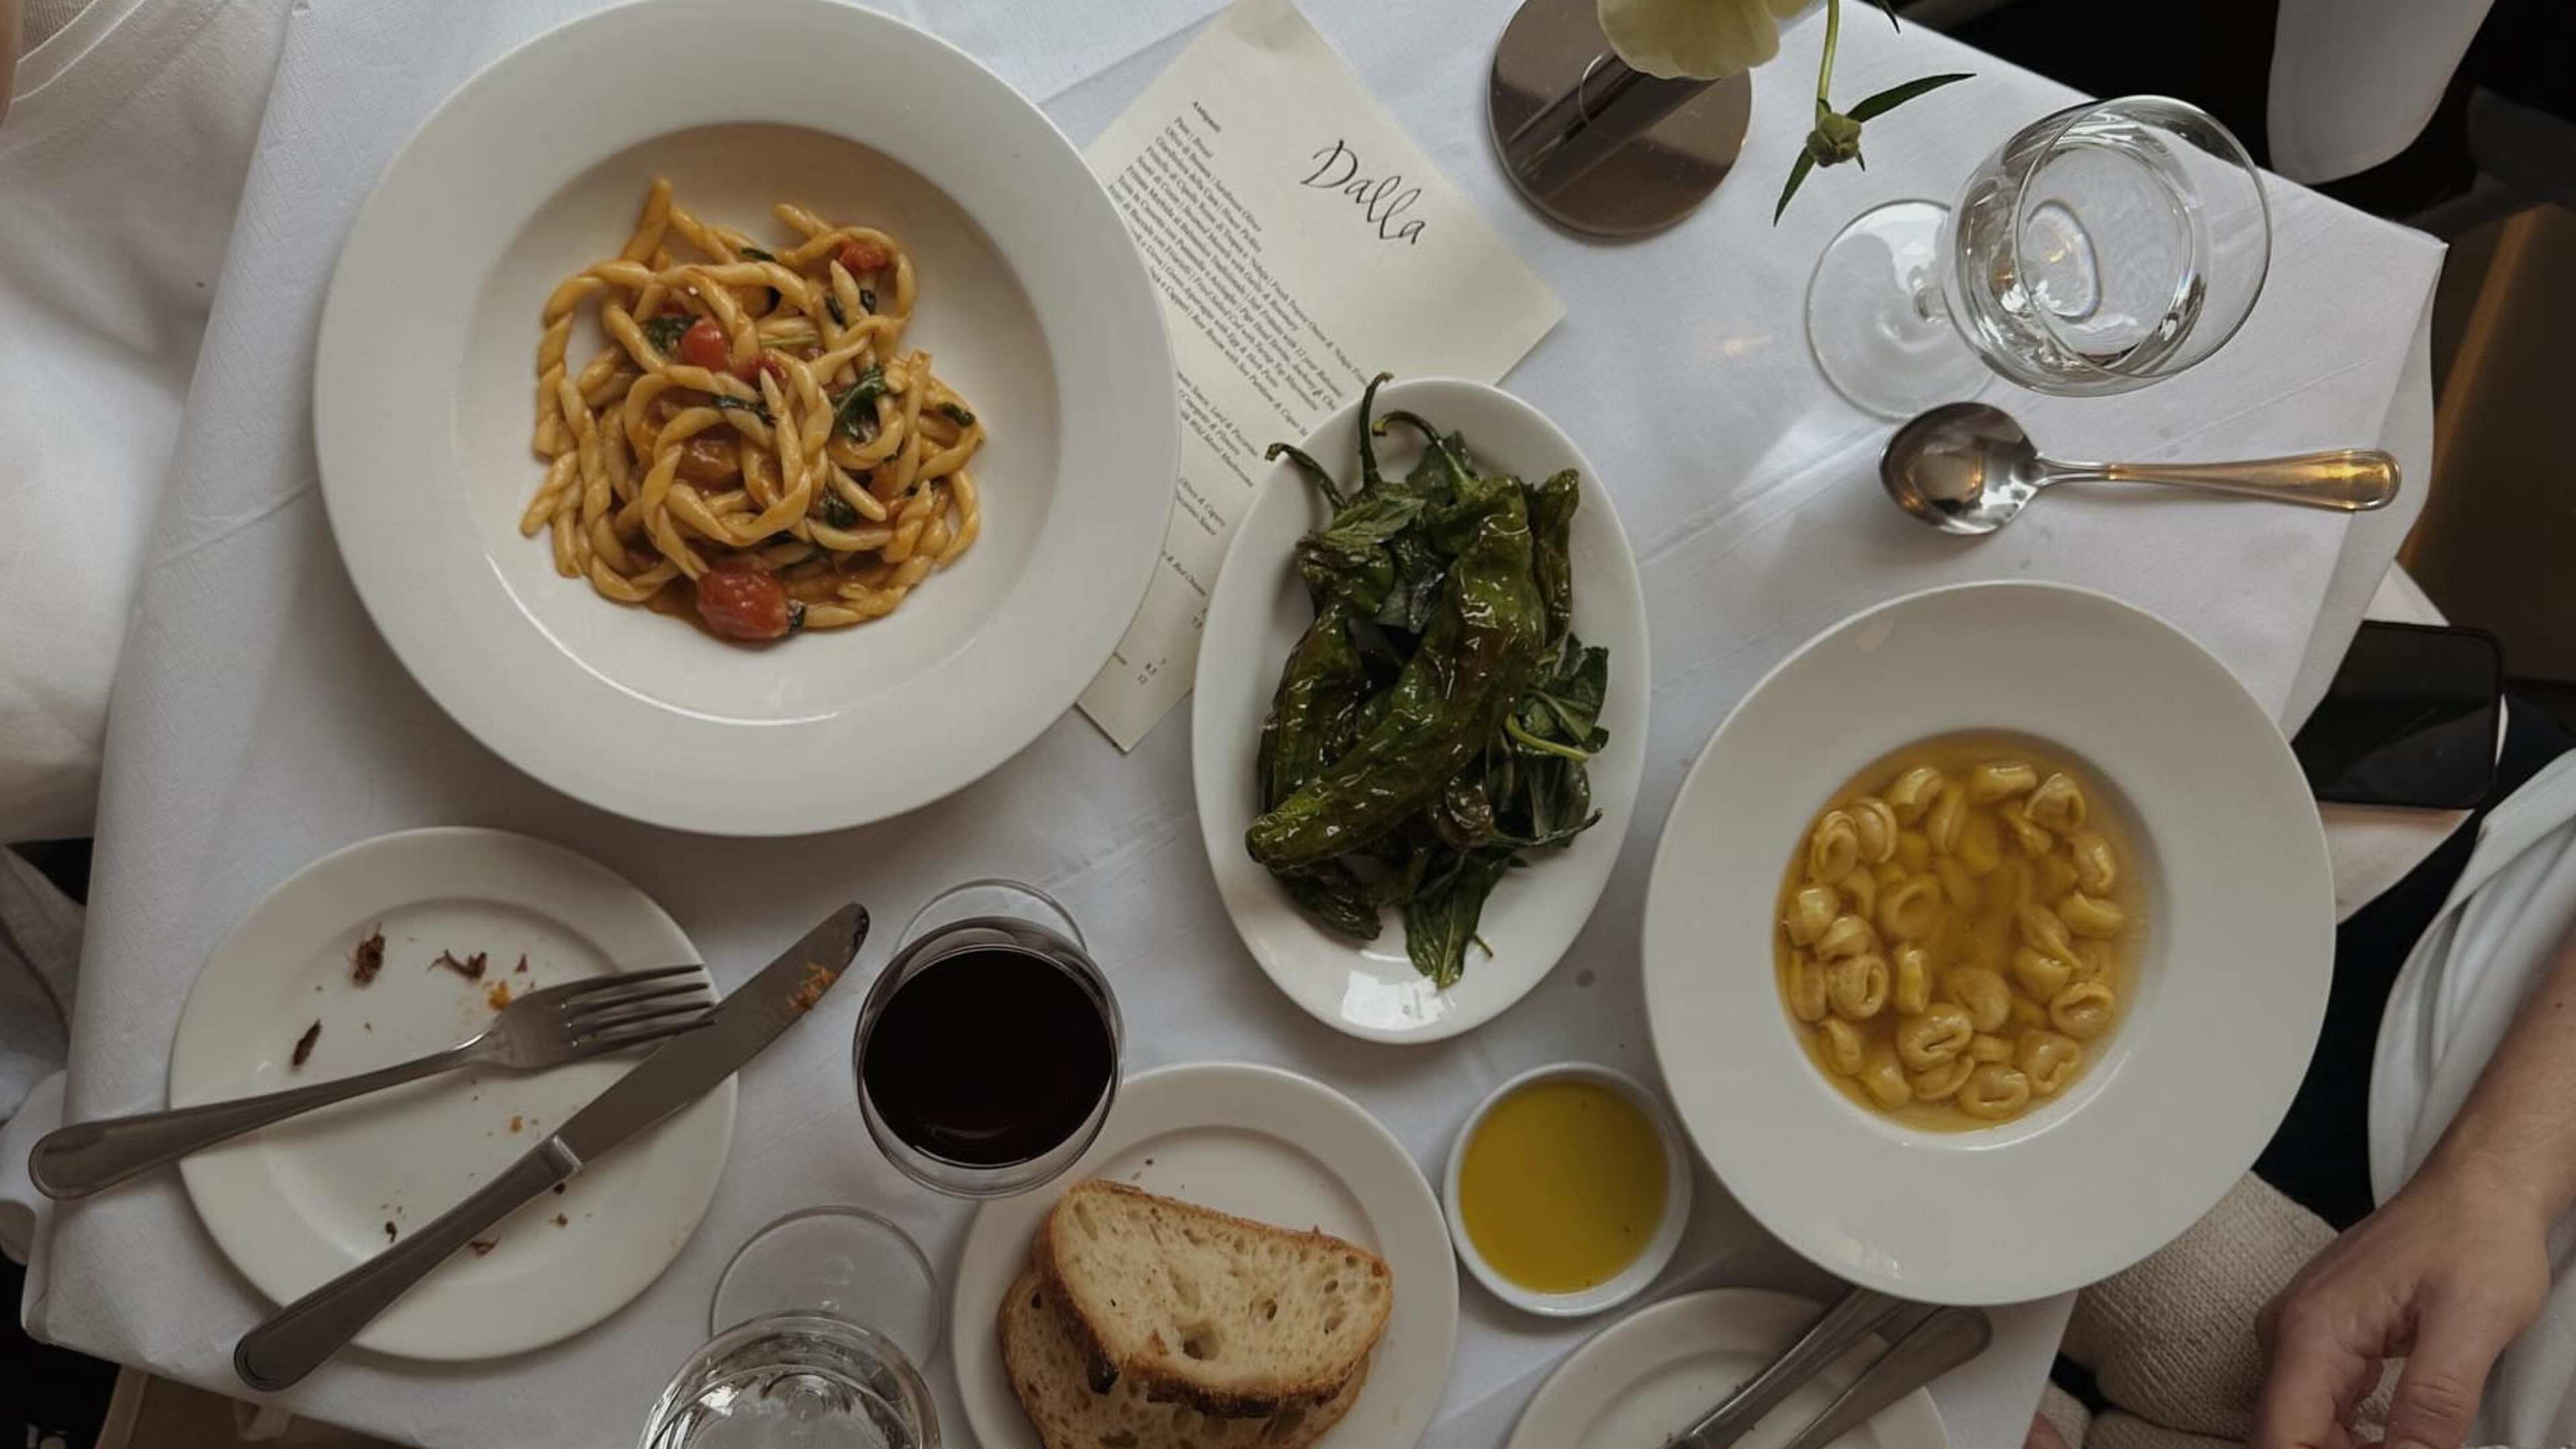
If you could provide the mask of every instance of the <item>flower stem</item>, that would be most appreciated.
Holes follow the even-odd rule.
[[[1817,82],[1816,95],[1816,108],[1821,115],[1831,109],[1828,98],[1829,85],[1835,63],[1839,36],[1840,6],[1841,0],[1827,0],[1827,28]]]

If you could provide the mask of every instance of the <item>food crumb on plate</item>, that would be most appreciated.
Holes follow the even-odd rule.
[[[385,938],[380,925],[357,943],[352,955],[352,981],[359,986],[366,986],[374,980],[384,964],[385,952]]]
[[[566,1214],[558,1213],[553,1216],[552,1220],[553,1224],[559,1228],[568,1226],[568,1219]]]
[[[520,957],[517,964],[514,968],[513,974],[526,974],[529,969],[529,963],[527,955],[523,953]]]
[[[291,1068],[301,1068],[310,1058],[323,1025],[317,1018],[297,1039],[291,1054]]]
[[[470,1241],[469,1246],[478,1257],[486,1255],[497,1247],[498,1239],[485,1240],[479,1239]]]
[[[523,1128],[523,1117],[519,1114],[513,1114],[509,1121],[509,1130],[514,1133],[520,1132]]]
[[[382,1226],[385,1234],[389,1242],[394,1240],[398,1234],[397,1226],[391,1221],[385,1221]]]
[[[485,973],[488,963],[487,953],[477,952],[461,960],[451,951],[443,950],[431,963],[432,969],[443,965],[470,980],[480,980]]]
[[[509,1005],[512,998],[511,990],[505,981],[495,981],[486,993],[486,999],[489,1006],[496,1011],[504,1009]]]

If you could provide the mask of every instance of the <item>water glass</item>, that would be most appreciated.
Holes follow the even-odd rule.
[[[681,1367],[651,1412],[639,1449],[938,1449],[940,1441],[933,1401],[921,1374],[887,1338],[835,1314],[786,1312],[761,1316],[719,1334]]]
[[[2238,140],[2211,116],[2181,101],[2144,95],[2089,103],[2054,113],[2019,130],[1974,170],[1953,207],[1922,200],[1890,203],[1857,217],[1828,245],[1811,279],[1807,308],[1809,345],[1829,381],[1855,404],[1884,416],[1903,417],[1972,395],[1995,373],[2036,392],[2099,396],[2137,389],[2196,364],[2232,339],[2254,307],[2268,271],[2271,226],[2260,174]]]

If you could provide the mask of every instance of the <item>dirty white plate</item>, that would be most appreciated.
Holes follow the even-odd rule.
[[[1681,1122],[1728,1191],[1770,1231],[1818,1266],[1855,1285],[1926,1303],[2000,1304],[2051,1296],[2107,1277],[2169,1242],[2217,1202],[2270,1138],[2305,1071],[2328,997],[2334,940],[2332,885],[2320,821],[2301,770],[2274,722],[2219,661],[2163,620],[2102,594],[2052,584],[1990,582],[1927,590],[1858,613],[1803,645],[1738,703],[1688,774],[1669,815],[1648,885],[1642,971],[1651,1034]],[[1775,985],[1773,946],[1780,879],[1821,804],[1862,766],[1916,739],[1982,730],[2030,736],[2085,765],[2096,808],[2123,820],[2146,903],[2128,1001],[2074,1086],[2015,1120],[1969,1131],[1923,1131],[1862,1108],[1819,1074]]]
[[[1506,1449],[1647,1449],[1666,1444],[1774,1358],[1824,1311],[1821,1306],[1789,1294],[1753,1289],[1718,1289],[1669,1299],[1639,1311],[1586,1342],[1546,1381],[1525,1410]],[[1950,1439],[1927,1390],[1917,1389],[1835,1442],[1835,1449],[1949,1449]],[[1867,1351],[1858,1350],[1811,1379],[1738,1441],[1739,1449],[1769,1449],[1787,1442],[1829,1404],[1868,1361]]]
[[[696,962],[695,947],[658,905],[622,878],[563,847],[502,831],[444,827],[376,837],[322,858],[273,890],[214,951],[189,994],[172,1048],[170,1106],[181,1107],[357,1073],[454,1045],[490,1025],[498,986],[514,994],[600,973]],[[334,1278],[467,1196],[632,1067],[649,1047],[525,1076],[471,1068],[333,1105],[190,1156],[180,1165],[187,1192],[221,1250],[259,1291],[282,1305]],[[360,1347],[412,1358],[463,1361],[514,1353],[556,1341],[601,1320],[651,1284],[691,1235],[710,1201],[728,1153],[736,1088],[732,1080],[587,1168],[559,1194],[545,1194],[485,1235],[491,1249],[454,1256],[356,1336]],[[350,958],[358,940],[381,928],[385,964],[371,985],[354,984]],[[433,963],[441,952],[488,955],[480,982]],[[296,1041],[316,1021],[322,1026],[304,1066],[291,1065]]]
[[[1425,1431],[1448,1383],[1458,1320],[1457,1273],[1439,1204],[1411,1155],[1383,1126],[1350,1099],[1314,1080],[1270,1066],[1208,1062],[1151,1070],[1125,1082],[1100,1139],[1058,1186],[984,1204],[970,1228],[957,1270],[951,1319],[951,1353],[969,1426],[982,1449],[1041,1449],[1008,1381],[999,1350],[997,1317],[1003,1296],[1028,1265],[1032,1237],[1064,1187],[1086,1178],[1106,1178],[1258,1221],[1331,1233],[1376,1251],[1391,1266],[1395,1304],[1361,1396],[1317,1449],[1406,1449]]]
[[[1256,813],[1255,746],[1285,658],[1315,616],[1292,560],[1298,538],[1329,520],[1329,503],[1284,460],[1270,471],[1237,528],[1207,609],[1193,689],[1193,781],[1206,849],[1227,914],[1256,961],[1288,997],[1323,1022],[1355,1036],[1389,1042],[1428,1042],[1470,1030],[1506,1010],[1547,976],[1587,920],[1611,874],[1635,802],[1649,717],[1646,610],[1634,555],[1600,476],[1563,432],[1529,405],[1496,388],[1457,379],[1395,382],[1379,391],[1378,410],[1411,409],[1443,429],[1462,431],[1478,464],[1537,482],[1567,467],[1579,471],[1583,496],[1572,525],[1575,633],[1609,650],[1609,683],[1601,721],[1609,744],[1589,764],[1590,789],[1601,820],[1566,847],[1531,852],[1529,869],[1512,872],[1489,897],[1478,931],[1492,952],[1470,948],[1462,980],[1441,992],[1410,963],[1399,915],[1389,911],[1376,941],[1359,944],[1312,923],[1246,851],[1243,838]],[[1356,478],[1357,402],[1325,421],[1301,446],[1340,479]],[[1413,430],[1397,427],[1377,445],[1385,472],[1409,472],[1422,451]]]
[[[447,100],[390,165],[350,229],[320,323],[314,401],[316,447],[330,522],[362,602],[423,689],[487,746],[547,784],[600,807],[665,826],[729,835],[791,835],[876,821],[951,793],[1008,759],[1071,706],[1129,625],[1157,558],[1174,490],[1178,414],[1160,302],[1123,224],[1077,151],[1034,106],[961,50],[891,16],[829,0],[637,0],[584,15],[501,57]],[[882,621],[746,649],[556,575],[547,543],[516,528],[542,469],[529,450],[539,310],[557,283],[621,247],[652,177],[666,175],[694,214],[777,239],[771,206],[791,198],[826,217],[881,225],[911,249],[920,295],[904,346],[925,350],[991,429],[974,463],[984,499],[980,541]],[[747,78],[731,84],[648,83],[685,76]],[[576,329],[575,358],[599,344]]]

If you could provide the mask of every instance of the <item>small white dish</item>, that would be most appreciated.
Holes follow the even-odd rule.
[[[1391,1265],[1394,1305],[1361,1395],[1317,1449],[1404,1449],[1420,1439],[1446,1391],[1459,1313],[1456,1271],[1437,1201],[1411,1156],[1397,1139],[1355,1102],[1319,1082],[1278,1068],[1246,1063],[1201,1063],[1153,1069],[1125,1082],[1101,1137],[1061,1183],[1102,1177],[1265,1223],[1329,1232],[1374,1250]],[[1041,1449],[1003,1369],[995,1324],[1003,1296],[1028,1266],[1033,1235],[1061,1191],[1045,1189],[982,1205],[970,1226],[957,1266],[950,1324],[952,1359],[972,1440],[986,1449]]]
[[[671,918],[625,879],[559,846],[502,831],[444,827],[376,837],[324,857],[278,886],[218,945],[187,996],[171,1053],[170,1106],[181,1107],[352,1074],[447,1048],[490,1025],[496,985],[516,993],[611,971],[692,963],[699,954]],[[286,1304],[364,1261],[464,1198],[634,1066],[637,1051],[523,1075],[471,1068],[336,1104],[192,1155],[180,1164],[184,1187],[220,1250],[270,1300]],[[559,1193],[544,1194],[484,1235],[489,1249],[454,1255],[356,1336],[358,1346],[406,1358],[471,1361],[530,1350],[586,1329],[644,1291],[686,1244],[711,1200],[729,1151],[736,1092],[732,1079],[583,1171]],[[383,968],[369,985],[352,982],[351,954],[360,938],[380,928],[387,944]],[[486,975],[474,982],[431,962],[442,951],[487,953]],[[310,1022],[321,1026],[302,1068],[292,1052]]]
[[[1648,726],[1649,666],[1645,605],[1635,558],[1601,477],[1564,433],[1529,405],[1495,387],[1453,379],[1398,381],[1379,390],[1377,410],[1411,409],[1445,430],[1462,431],[1476,460],[1535,482],[1569,467],[1579,472],[1582,494],[1572,527],[1575,633],[1609,650],[1609,686],[1600,719],[1609,743],[1589,764],[1589,782],[1600,821],[1563,848],[1532,852],[1530,870],[1513,872],[1490,896],[1478,930],[1494,954],[1471,949],[1462,979],[1442,992],[1414,968],[1393,912],[1376,941],[1358,944],[1313,924],[1245,850],[1244,837],[1256,814],[1255,748],[1284,660],[1314,616],[1292,560],[1298,538],[1329,520],[1328,502],[1285,461],[1272,468],[1235,532],[1207,609],[1193,687],[1193,781],[1206,849],[1227,914],[1260,967],[1296,1004],[1325,1023],[1354,1036],[1386,1042],[1429,1042],[1463,1033],[1502,1013],[1545,978],[1586,923],[1615,864],[1635,804]],[[1323,423],[1301,446],[1339,477],[1356,476],[1357,401]],[[1409,471],[1422,451],[1410,429],[1397,428],[1376,444],[1386,472]]]
[[[2251,1164],[2291,1101],[2312,1052],[2332,979],[2332,885],[2320,820],[2302,772],[2274,722],[2218,660],[2169,624],[2105,595],[2056,585],[1992,582],[1935,589],[1892,600],[1840,622],[1792,654],[1737,704],[1688,774],[1669,815],[1647,890],[1642,957],[1649,1028],[1679,1119],[1728,1191],[1768,1230],[1818,1266],[1855,1285],[1922,1302],[1985,1305],[2044,1298],[2106,1278],[2169,1242],[2209,1209]],[[1777,992],[1773,947],[1780,879],[1821,803],[1864,765],[1916,739],[1981,730],[2032,736],[2085,763],[2099,808],[2124,817],[2147,902],[2128,1005],[2068,1091],[2010,1122],[1968,1131],[1922,1131],[1860,1107],[1819,1074]]]
[[[1653,1092],[1626,1074],[1590,1063],[1566,1062],[1532,1068],[1503,1083],[1476,1108],[1455,1137],[1444,1168],[1443,1203],[1456,1253],[1475,1278],[1499,1299],[1527,1312],[1552,1317],[1579,1317],[1601,1312],[1628,1301],[1649,1287],[1676,1254],[1689,1220],[1695,1162],[1669,1112]],[[1667,1187],[1655,1234],[1626,1269],[1602,1284],[1576,1293],[1545,1293],[1515,1283],[1488,1263],[1467,1230],[1461,1202],[1461,1177],[1467,1145],[1498,1104],[1525,1086],[1557,1080],[1590,1082],[1614,1090],[1642,1112],[1654,1129],[1663,1154]]]
[[[1532,1397],[1505,1449],[1638,1449],[1667,1443],[1764,1366],[1817,1318],[1822,1306],[1791,1294],[1740,1288],[1691,1293],[1649,1306],[1604,1330],[1572,1354]],[[1917,1389],[1836,1442],[1836,1449],[1950,1449],[1950,1438],[1927,1389]],[[1826,1407],[1869,1359],[1856,1353],[1826,1368],[1767,1415],[1743,1442],[1747,1447],[1782,1444]]]
[[[1076,150],[1037,108],[960,49],[894,17],[832,0],[636,0],[586,14],[499,58],[447,99],[393,161],[353,222],[332,277],[317,344],[313,433],[330,523],[361,602],[421,687],[485,745],[538,779],[585,802],[661,826],[726,835],[787,835],[865,824],[936,800],[1001,765],[1065,712],[1107,659],[1142,599],[1163,539],[1176,479],[1178,413],[1160,297],[1114,208]],[[985,499],[981,540],[883,621],[747,650],[557,575],[544,540],[521,538],[516,523],[542,473],[528,446],[540,306],[558,282],[623,245],[648,182],[661,175],[696,214],[775,238],[778,200],[888,229],[913,252],[921,300],[904,342],[925,350],[991,426],[975,465]],[[750,85],[643,85],[639,76],[756,75]],[[901,767],[885,763],[885,741],[900,738]],[[596,344],[577,327],[574,356]]]

